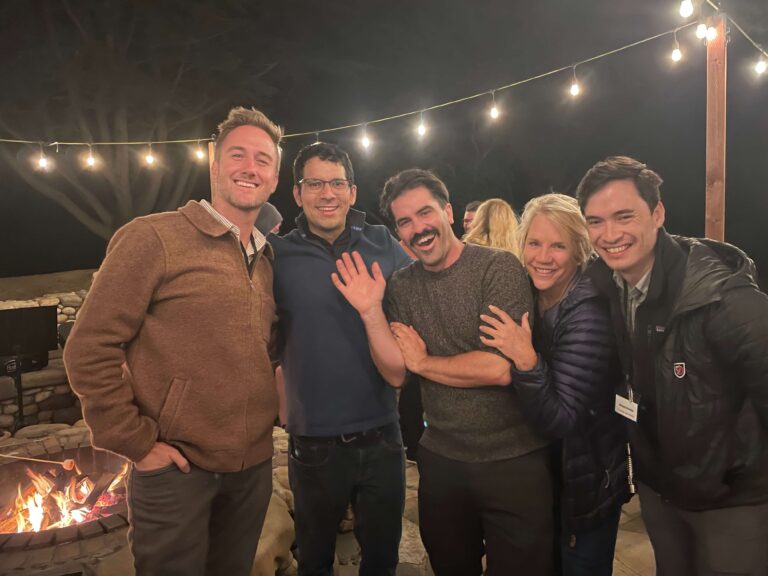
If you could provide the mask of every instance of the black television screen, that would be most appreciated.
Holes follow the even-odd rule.
[[[50,350],[56,350],[58,346],[57,333],[57,306],[44,306],[40,307],[21,308],[5,310],[0,310],[0,356],[11,356],[19,354],[46,354]]]

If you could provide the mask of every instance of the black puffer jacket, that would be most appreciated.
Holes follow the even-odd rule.
[[[597,291],[588,277],[581,276],[558,307],[550,328],[544,328],[541,321],[534,326],[534,338],[539,356],[538,367],[526,372],[513,370],[513,384],[532,426],[542,434],[554,439],[562,439],[562,486],[561,511],[570,529],[574,531],[594,528],[628,499],[628,488],[625,429],[620,417],[614,411],[614,390],[621,378],[615,340],[610,327],[610,318],[607,302]]]
[[[758,289],[754,264],[740,249],[724,243],[673,236],[661,230],[656,247],[656,255],[647,297],[636,313],[634,347],[628,339],[612,272],[600,261],[589,271],[601,291],[610,294],[614,327],[619,341],[626,383],[617,391],[626,397],[627,383],[640,395],[638,424],[628,423],[637,478],[680,507],[695,510],[746,505],[768,501],[768,297]]]

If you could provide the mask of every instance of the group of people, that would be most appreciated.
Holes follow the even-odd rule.
[[[320,142],[304,147],[293,161],[293,197],[301,211],[293,231],[278,237],[279,219],[263,217],[279,178],[281,128],[257,110],[236,107],[219,127],[212,167],[212,201],[192,201],[177,211],[138,218],[115,233],[65,349],[65,364],[96,446],[121,454],[132,462],[128,483],[131,547],[138,575],[249,575],[271,492],[272,427],[278,413],[278,389],[284,396],[299,575],[332,575],[337,527],[351,504],[363,576],[396,574],[405,491],[405,455],[397,405],[412,390],[420,391],[424,427],[418,447],[420,533],[436,576],[610,575],[621,507],[637,490],[660,576],[768,575],[768,297],[759,290],[753,262],[740,250],[724,243],[669,235],[665,230],[660,177],[638,160],[612,156],[591,167],[580,183],[575,198],[549,193],[527,202],[521,217],[492,235],[517,244],[496,250],[483,223],[494,205],[480,206],[464,242],[453,233],[454,213],[445,184],[429,170],[409,169],[390,177],[379,201],[398,238],[354,208],[357,192],[352,162],[340,146]]]

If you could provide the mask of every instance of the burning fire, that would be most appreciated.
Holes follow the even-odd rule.
[[[0,516],[0,533],[37,531],[63,527],[93,520],[110,514],[106,509],[124,500],[123,480],[128,468],[126,463],[120,473],[101,477],[95,482],[87,476],[80,475],[75,471],[65,471],[58,468],[52,468],[43,474],[38,474],[27,467],[26,472],[30,480],[26,488],[22,489],[22,484],[18,484],[16,500]],[[106,481],[110,484],[105,488]]]

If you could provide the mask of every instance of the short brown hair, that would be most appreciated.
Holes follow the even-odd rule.
[[[230,132],[241,126],[253,126],[262,130],[267,133],[274,143],[276,148],[278,159],[278,167],[279,167],[282,151],[280,144],[283,134],[283,128],[273,122],[262,112],[254,108],[247,108],[241,106],[230,109],[227,118],[218,125],[218,134],[216,138],[216,144],[223,142]],[[218,161],[220,151],[218,144],[215,148],[215,157]]]
[[[422,186],[427,188],[442,208],[449,203],[449,193],[444,183],[432,172],[428,170],[413,168],[401,172],[388,179],[379,198],[381,212],[394,222],[394,218],[391,208],[392,202],[398,197],[405,192]]]
[[[626,156],[611,156],[595,164],[584,176],[578,186],[576,196],[582,213],[591,196],[610,182],[616,180],[632,180],[638,190],[640,195],[652,212],[660,202],[660,186],[663,182],[662,178],[640,161]]]

